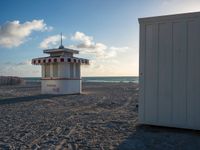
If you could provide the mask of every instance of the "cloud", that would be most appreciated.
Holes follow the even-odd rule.
[[[3,63],[3,65],[5,65],[6,67],[6,65],[19,66],[27,65],[31,65],[31,60],[27,60],[20,62],[16,63],[10,62],[11,61]]]
[[[77,48],[81,50],[79,51],[84,54],[93,54],[95,55],[97,59],[104,59],[116,57],[118,53],[123,52],[124,52],[129,48],[127,47],[120,47],[122,48],[116,47],[109,47],[106,45],[102,43],[95,43],[93,37],[87,35],[82,32],[77,31],[71,38],[73,40],[79,42],[77,45],[70,46],[73,48]]]
[[[78,49],[80,50],[80,54],[84,54],[84,57],[90,56],[90,65],[86,67],[83,67],[82,72],[82,74],[87,76],[88,74],[93,75],[105,75],[109,74],[118,75],[123,75],[123,74],[119,68],[125,68],[124,64],[125,65],[127,65],[123,60],[122,62],[120,55],[130,49],[128,48],[130,47],[125,47],[107,46],[106,44],[99,42],[95,42],[93,37],[91,36],[89,36],[82,32],[77,31],[70,39],[76,42],[74,45],[70,45],[70,48]],[[130,69],[126,69],[129,71],[130,71]]]
[[[29,65],[31,65],[31,60],[25,60],[27,61],[20,62],[14,65],[18,66]]]
[[[53,46],[58,45],[59,41],[60,43],[60,37],[61,39],[60,35],[52,35],[54,36],[50,36],[46,38],[41,42],[39,47],[43,49],[48,48]],[[61,37],[64,39],[67,37],[63,36]]]
[[[0,64],[0,75],[11,76],[15,76],[30,77],[41,76],[41,70],[40,66],[35,66],[31,65],[31,60],[27,60],[20,62],[16,63],[12,62],[6,62],[2,64]]]
[[[154,9],[157,10],[163,10],[161,11],[165,14],[168,14],[181,13],[192,12],[199,11],[200,7],[200,1],[198,0],[159,0],[158,2],[162,5],[158,5],[156,6],[160,8],[158,9]]]
[[[20,45],[25,42],[27,37],[29,37],[32,32],[35,31],[47,31],[52,30],[52,27],[47,27],[47,26],[44,22],[44,20],[34,20],[30,22],[28,21],[24,23],[19,23],[21,22],[17,20],[15,21],[9,22],[9,21],[4,24],[1,26],[0,27],[0,46],[8,48],[16,47]]]
[[[124,68],[125,61],[122,61],[122,57],[120,57],[121,54],[127,52],[128,49],[129,51],[129,47],[123,47],[109,46],[103,43],[95,41],[93,36],[90,36],[82,32],[77,31],[69,38],[71,43],[70,44],[72,45],[65,45],[66,48],[77,49],[80,51],[80,57],[89,58],[90,60],[90,65],[88,66],[84,66],[82,70],[82,74],[85,75],[99,75],[112,74],[116,71],[116,74],[122,75],[123,74],[119,74],[119,68]],[[60,40],[60,35],[56,35],[45,38],[40,44],[40,48],[46,48],[54,46],[58,44]],[[130,63],[130,61],[127,62]],[[130,69],[127,70],[130,71]]]
[[[110,51],[111,50],[119,52],[125,52],[130,48],[128,47],[110,47]]]
[[[53,29],[53,27],[51,26],[45,26],[43,30],[41,31],[52,31]]]
[[[85,35],[84,33],[80,32],[77,31],[72,37],[71,39],[74,40],[82,42],[82,44],[86,46],[88,48],[93,45],[94,45],[93,41],[93,37]]]

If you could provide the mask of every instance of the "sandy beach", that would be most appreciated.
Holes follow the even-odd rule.
[[[0,86],[0,149],[83,149],[128,149],[132,150],[137,149],[200,149],[200,132],[191,130],[178,129],[139,125],[138,122],[137,112],[138,96],[138,84],[132,83],[83,83],[83,93],[79,95],[40,95],[40,83],[29,84],[14,86]]]

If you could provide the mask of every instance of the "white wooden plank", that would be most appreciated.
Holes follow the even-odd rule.
[[[159,96],[158,105],[159,109],[158,110],[158,115],[159,123],[162,124],[166,124],[164,125],[170,124],[171,120],[171,113],[172,107],[171,109],[172,103],[171,104],[172,93],[172,89],[171,91],[172,84],[171,86],[172,80],[172,36],[172,23],[165,23],[163,24],[159,24],[159,82],[159,93],[158,98]]]
[[[157,41],[156,30],[156,26],[155,24],[153,25],[147,25],[146,28],[146,44],[145,42],[146,47],[146,51],[145,60],[146,60],[145,67],[145,120],[150,123],[153,123],[157,122],[157,81],[157,71],[158,59],[157,54],[158,56],[157,50],[156,39]]]
[[[187,75],[186,77],[187,61],[187,26],[185,21],[183,21],[179,22],[173,23],[173,64],[173,77],[172,83],[173,85],[172,90],[173,88],[172,95],[173,95],[172,98],[173,102],[172,107],[173,111],[172,109],[173,116],[172,114],[172,121],[174,125],[182,126],[184,125],[185,127],[187,119],[186,103],[186,83]]]
[[[189,21],[188,24],[188,94],[187,100],[188,108],[188,125],[193,128],[197,128],[200,129],[200,116],[199,118],[200,112],[200,24],[198,20],[194,21]]]
[[[140,43],[139,60],[139,121],[140,123],[144,123],[144,111],[145,113],[144,105],[145,101],[144,100],[145,94],[144,96],[144,91],[145,85],[144,78],[145,70],[144,72],[145,64],[145,26],[146,25],[142,24],[140,26]]]

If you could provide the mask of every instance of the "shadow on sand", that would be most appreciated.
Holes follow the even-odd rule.
[[[64,96],[66,95],[61,95],[45,94],[38,94],[40,95],[28,96],[20,97],[10,98],[0,99],[0,105],[11,104],[24,102],[28,102],[38,100],[46,99],[56,97]]]
[[[119,145],[118,149],[121,150],[161,150],[159,149],[166,150],[178,150],[176,149],[185,150],[189,150],[200,149],[200,131],[194,130],[165,127],[152,126],[144,125],[137,125],[135,132]]]

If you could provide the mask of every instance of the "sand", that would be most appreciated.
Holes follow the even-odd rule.
[[[140,125],[138,123],[138,110],[137,106],[138,102],[138,85],[133,83],[83,83],[83,93],[79,95],[40,95],[40,87],[39,83],[30,83],[26,85],[16,86],[0,86],[0,149],[131,149],[135,150],[140,149],[200,149],[200,136],[199,131],[157,127]]]

